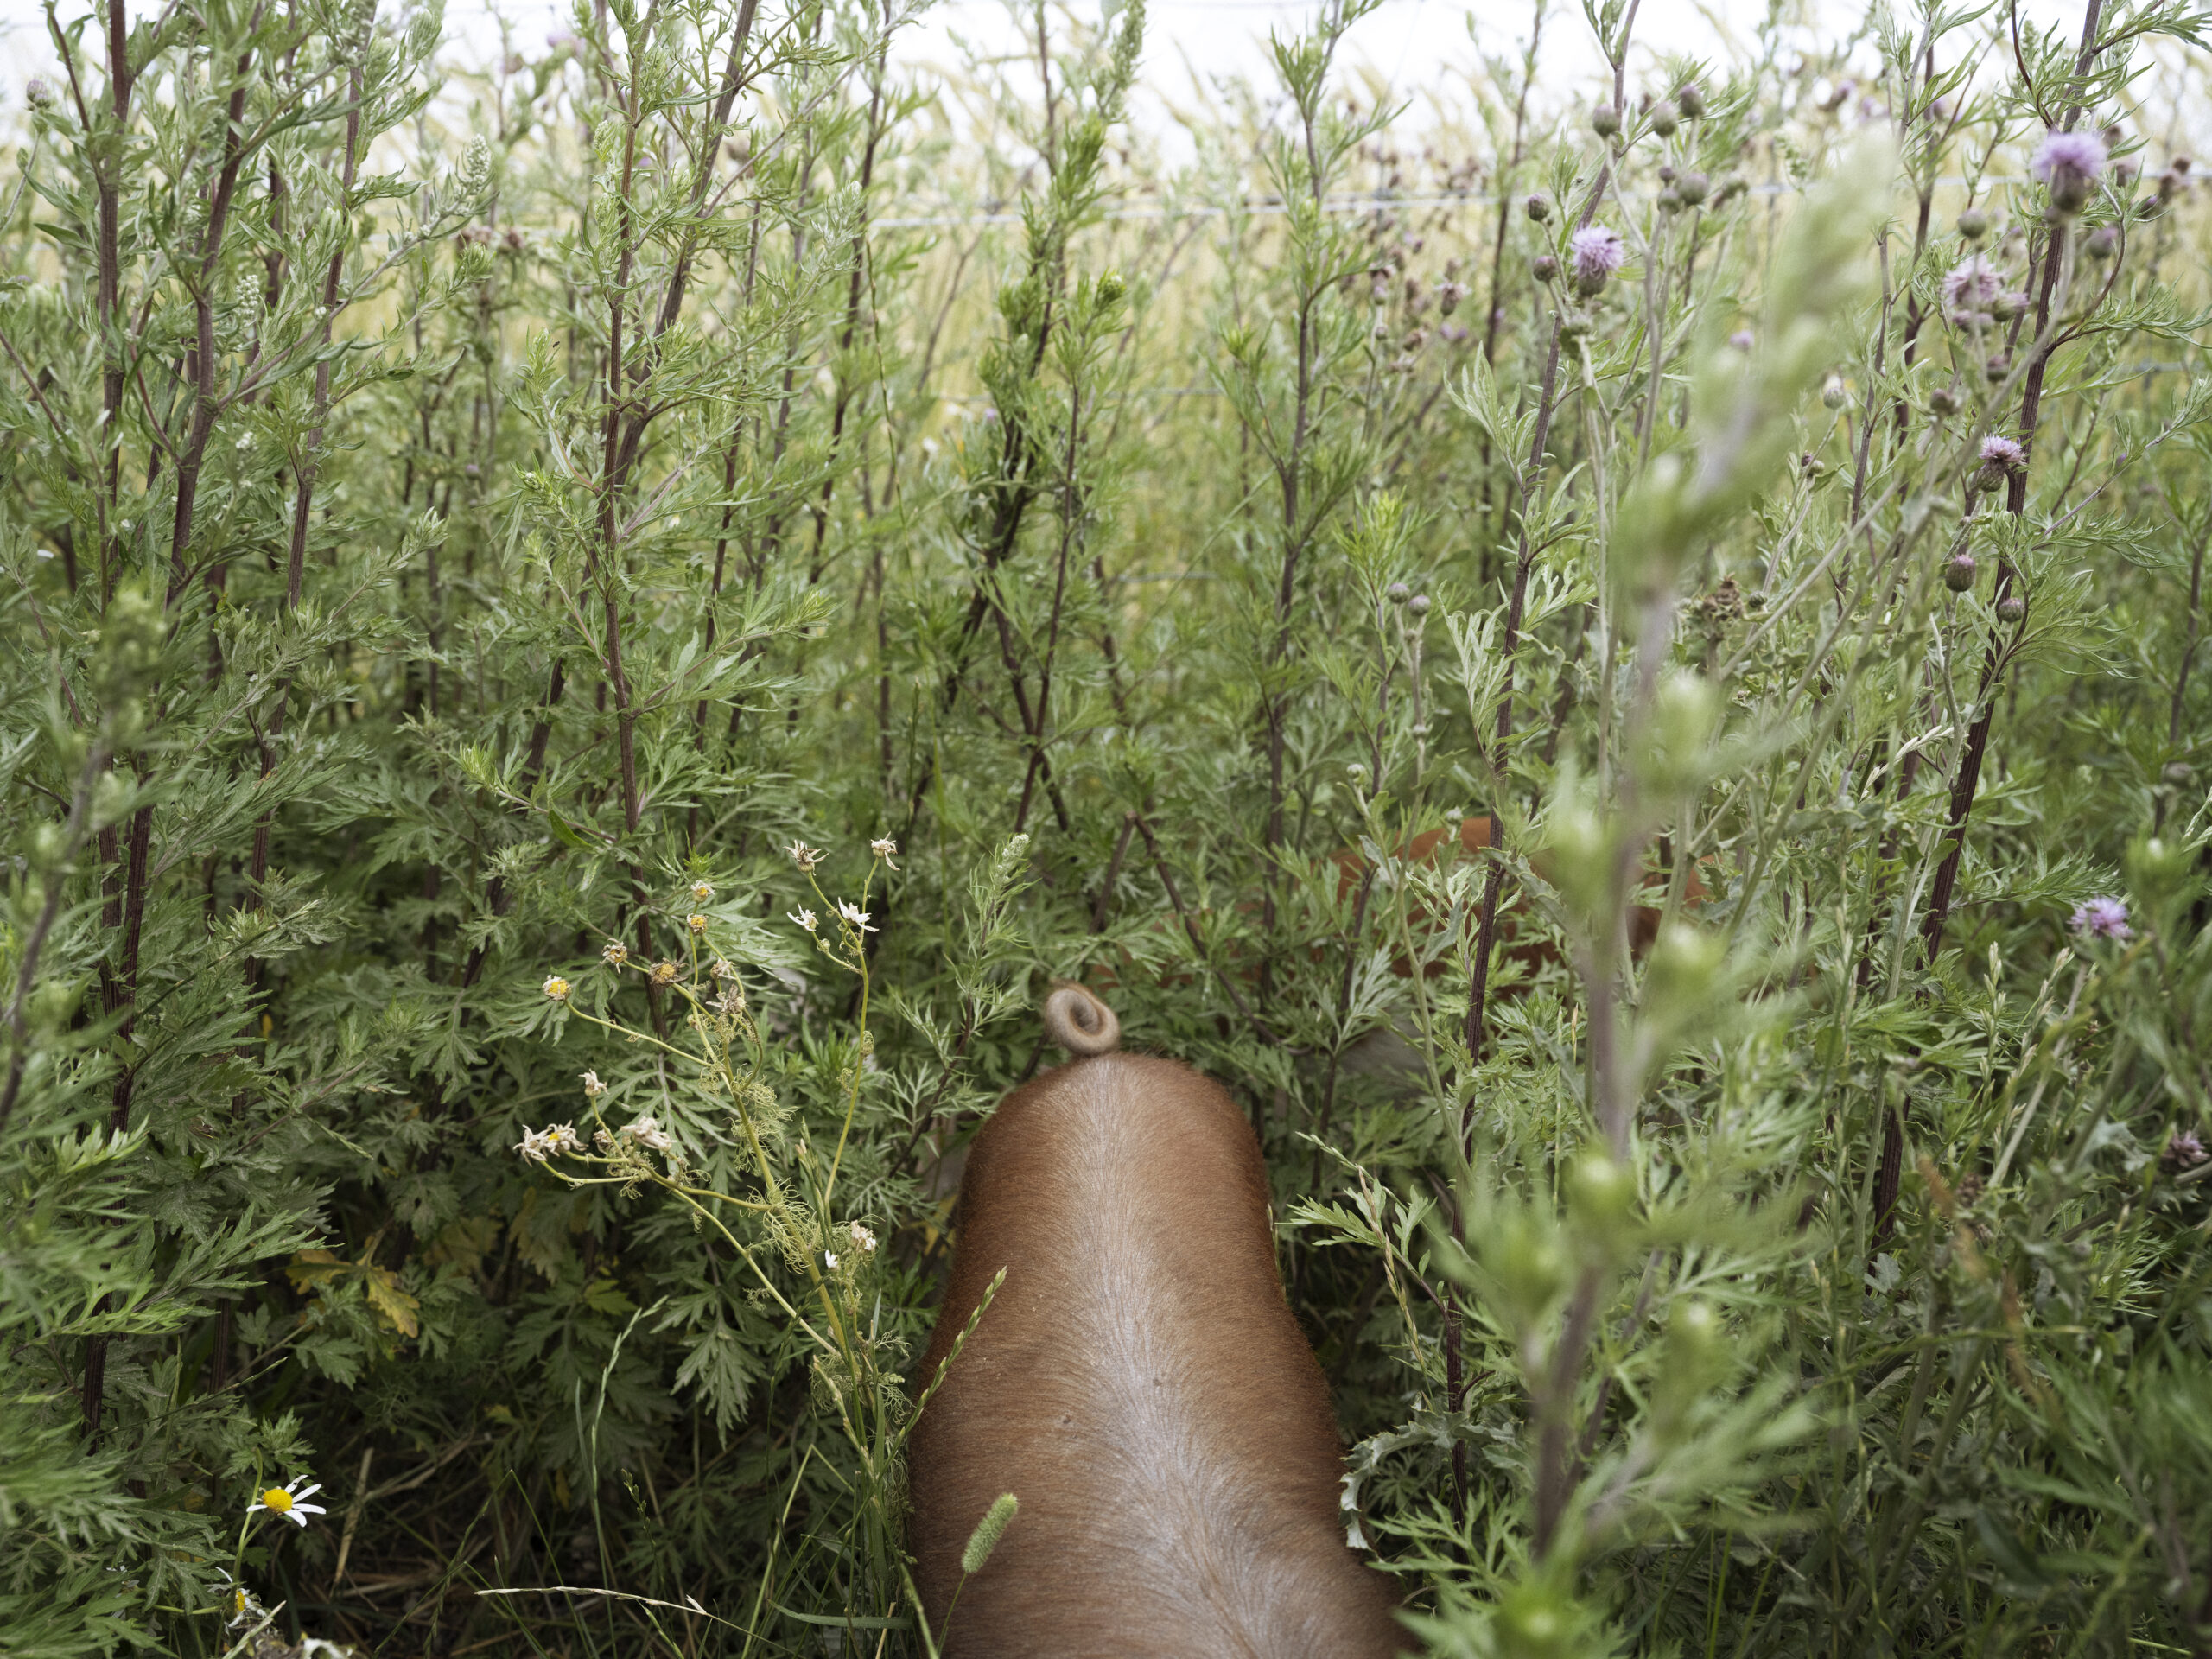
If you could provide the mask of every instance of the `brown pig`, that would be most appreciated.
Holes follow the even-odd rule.
[[[962,1182],[951,1279],[918,1386],[935,1379],[998,1272],[1006,1279],[925,1406],[910,1441],[913,1547],[922,1599],[950,1659],[1052,1656],[1056,1659],[1385,1659],[1402,1646],[1391,1581],[1348,1548],[1339,1499],[1342,1452],[1322,1373],[1287,1308],[1274,1255],[1266,1176],[1254,1132],[1222,1088],[1173,1060],[1120,1053],[1115,1014],[1087,989],[1063,984],[1046,1003],[1046,1033],[1077,1058],[1011,1094],[975,1140]],[[1020,1509],[986,1564],[963,1583],[963,1548],[1000,1494],[1012,1492]]]

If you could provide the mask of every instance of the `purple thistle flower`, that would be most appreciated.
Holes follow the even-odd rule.
[[[1595,296],[1624,263],[1625,251],[1617,233],[1600,226],[1589,226],[1574,232],[1569,240],[1571,269],[1578,290],[1586,297]]]
[[[2075,931],[2090,938],[2125,940],[2132,937],[2125,900],[2113,897],[2100,897],[2088,900],[2075,908],[2071,918],[2071,925]]]
[[[1985,257],[1978,254],[1968,257],[1944,275],[1942,285],[1947,306],[1955,310],[1974,311],[1989,309],[2002,289],[2001,275]]]
[[[43,109],[56,101],[52,85],[43,78],[34,75],[24,83],[23,93],[26,104],[33,109]]]
[[[1729,337],[1728,344],[1736,350],[1746,352],[1751,350],[1754,345],[1754,336],[1750,329],[1738,329]]]
[[[2106,165],[2108,152],[2104,140],[2094,133],[2052,130],[2047,133],[2031,163],[2031,173],[2048,186],[2053,206],[2063,213],[2076,213],[2088,200],[2092,187]]]
[[[2183,1130],[2171,1135],[2164,1151],[2163,1160],[2169,1167],[2177,1171],[2190,1169],[2205,1162],[2209,1154],[2200,1137],[2193,1131]]]
[[[1980,451],[1980,459],[1986,467],[1993,466],[2005,471],[2012,471],[2025,467],[2026,454],[2021,445],[2012,439],[1997,435],[1990,435],[1982,441]]]

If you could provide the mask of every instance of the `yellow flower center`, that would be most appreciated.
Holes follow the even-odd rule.
[[[283,1514],[289,1511],[294,1507],[294,1498],[286,1490],[279,1488],[271,1488],[262,1494],[262,1502],[265,1508],[273,1512]]]
[[[246,1611],[247,1600],[245,1593],[242,1589],[234,1590],[233,1605],[233,1613],[242,1613]]]

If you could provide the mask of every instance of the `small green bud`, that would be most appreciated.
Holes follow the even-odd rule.
[[[1592,110],[1590,118],[1591,129],[1601,137],[1610,138],[1620,130],[1620,118],[1618,112],[1609,104],[1601,103]]]
[[[1701,118],[1706,112],[1707,105],[1701,89],[1698,83],[1692,81],[1684,84],[1676,92],[1675,102],[1683,116],[1691,118]]]
[[[1605,1227],[1614,1226],[1628,1219],[1637,1197],[1637,1181],[1631,1168],[1595,1147],[1587,1149],[1573,1163],[1568,1174],[1567,1194],[1571,1212],[1580,1220]]]
[[[1987,233],[1989,227],[1989,218],[1986,213],[1978,208],[1967,208],[1956,216],[1955,226],[1958,234],[1967,242],[1977,241]]]
[[[1672,101],[1662,99],[1652,106],[1649,115],[1649,122],[1652,130],[1662,137],[1670,137],[1677,130],[1681,112]]]

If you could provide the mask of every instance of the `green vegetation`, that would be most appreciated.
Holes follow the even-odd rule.
[[[962,1141],[1044,1054],[1034,1007],[1055,976],[1098,988],[1135,1046],[1188,1058],[1248,1105],[1274,1174],[1285,1284],[1338,1398],[1356,1539],[1403,1580],[1412,1645],[1475,1655],[2212,1655],[2212,701],[2199,653],[2212,484],[2203,228],[2167,86],[2202,89],[2195,13],[2096,0],[2065,35],[1987,9],[1877,10],[1853,40],[1801,60],[1776,18],[1733,65],[1681,62],[1638,38],[1625,0],[1529,20],[1603,42],[1611,88],[1535,86],[1535,39],[1424,122],[1338,61],[1352,0],[1275,44],[1274,79],[1192,117],[1196,161],[1171,169],[1125,118],[1145,17],[1025,13],[1033,51],[948,90],[897,72],[895,4],[613,0],[474,77],[440,69],[441,15],[341,0],[151,9],[51,13],[63,74],[29,83],[0,194],[0,1653],[219,1655],[325,1641],[381,1654],[925,1654],[904,1556],[904,1459]],[[1412,856],[1414,837],[1489,815],[1500,832],[1466,857]],[[969,1544],[976,1571],[1020,1512],[1012,1493]]]

